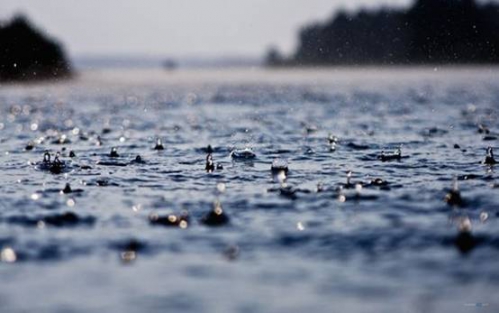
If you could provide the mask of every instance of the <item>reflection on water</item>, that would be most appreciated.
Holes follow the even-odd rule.
[[[7,312],[38,311],[115,312],[158,311],[319,312],[376,310],[386,312],[411,312],[469,311],[468,303],[487,303],[491,309],[497,307],[499,240],[497,219],[499,198],[493,149],[497,147],[499,87],[496,68],[424,68],[379,70],[371,69],[286,70],[134,71],[84,72],[75,80],[56,84],[0,86],[0,191],[0,277],[5,287],[0,290],[0,302]]]

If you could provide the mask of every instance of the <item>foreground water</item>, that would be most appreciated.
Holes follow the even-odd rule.
[[[499,254],[499,184],[494,166],[484,164],[487,146],[497,147],[499,89],[498,68],[399,69],[364,69],[264,71],[259,69],[243,70],[166,72],[154,71],[83,72],[76,80],[57,84],[0,86],[0,249],[1,312],[341,312],[469,312],[498,310],[499,272],[497,265]],[[218,201],[229,219],[227,223],[206,223],[206,215]],[[456,177],[463,203],[448,204],[444,201]],[[287,179],[270,171],[274,159],[288,163]],[[232,159],[231,151],[250,147],[257,157],[253,159]],[[42,160],[47,149],[52,161],[58,151],[65,166],[55,169]],[[210,144],[211,148],[215,169],[207,173],[205,163]],[[177,223],[185,209],[190,214],[185,223]],[[380,157],[389,156],[400,147],[402,158]],[[168,214],[178,214],[176,223],[167,221]],[[154,150],[159,137],[164,150]],[[117,147],[117,157],[110,157],[111,147]],[[61,192],[69,182],[72,192]],[[139,154],[143,162],[133,162]]]

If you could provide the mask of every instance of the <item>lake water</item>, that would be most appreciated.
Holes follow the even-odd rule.
[[[499,68],[426,68],[291,70],[265,70],[261,69],[164,71],[141,70],[84,71],[71,82],[0,86],[0,249],[1,312],[362,312],[497,312],[499,287],[499,181],[494,166],[484,165],[487,146],[497,147],[499,134]],[[216,227],[202,222],[217,201],[230,220]],[[163,226],[150,220],[187,210],[190,220],[175,226]],[[443,201],[457,179],[463,203],[452,206]],[[288,161],[287,179],[270,171],[275,158]],[[230,151],[250,147],[257,157],[253,159],[233,159]],[[208,173],[204,167],[209,144],[214,162],[224,167]],[[64,167],[52,163],[58,151]],[[157,138],[161,139],[164,150],[154,150]],[[51,153],[51,163],[43,162],[45,150]],[[69,182],[73,193],[60,193]],[[117,147],[118,158],[109,156],[112,147]],[[133,162],[138,154],[144,162]],[[401,157],[392,154],[400,147]]]

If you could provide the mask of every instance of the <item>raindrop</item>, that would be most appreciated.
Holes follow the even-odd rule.
[[[16,252],[10,247],[5,247],[1,250],[0,255],[0,260],[3,262],[8,263],[12,263],[16,262],[17,258]]]

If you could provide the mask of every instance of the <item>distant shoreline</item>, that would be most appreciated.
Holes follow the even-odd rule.
[[[58,80],[67,79],[73,77],[74,73],[70,63],[61,44],[56,40],[50,37],[32,25],[31,22],[24,16],[20,15],[14,17],[11,21],[0,24],[0,44],[1,48],[0,59],[0,82],[4,83]]]
[[[297,67],[306,65],[321,66],[347,65],[352,66],[360,65],[391,66],[431,65],[440,66],[444,64],[465,64],[478,65],[499,64],[499,4],[491,2],[487,3],[479,3],[475,0],[416,0],[411,7],[404,9],[383,9],[376,11],[361,10],[356,13],[339,12],[330,20],[307,25],[300,30],[298,48],[289,56],[283,56],[275,47],[268,50],[265,64],[272,67]]]

